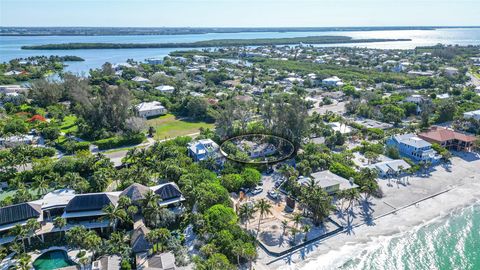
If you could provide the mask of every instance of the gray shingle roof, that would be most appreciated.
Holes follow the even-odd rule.
[[[18,222],[25,221],[32,218],[38,218],[41,213],[41,205],[30,203],[23,203],[0,208],[0,225],[4,225]]]
[[[143,185],[136,183],[134,183],[124,190],[120,195],[121,196],[125,196],[129,197],[132,201],[138,201],[144,199],[145,195],[150,189],[147,187]]]
[[[134,253],[138,253],[147,251],[151,248],[151,244],[146,240],[146,235],[150,230],[144,225],[142,225],[134,230],[132,233],[131,238],[131,242],[132,252]]]
[[[166,270],[175,269],[175,258],[174,254],[170,252],[166,252],[159,255],[155,255],[151,257],[148,261],[148,267],[157,269]]]
[[[155,191],[156,194],[160,195],[161,199],[165,201],[166,200],[168,200],[182,196],[182,194],[177,186],[173,183],[168,183],[160,187],[156,190]]]

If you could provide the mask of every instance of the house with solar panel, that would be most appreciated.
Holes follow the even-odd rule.
[[[88,229],[93,229],[101,231],[108,229],[112,224],[105,216],[104,208],[110,205],[117,207],[120,196],[125,196],[130,198],[134,204],[140,205],[147,192],[152,192],[159,195],[158,205],[164,207],[176,213],[182,212],[181,204],[185,199],[178,187],[175,183],[169,182],[150,187],[135,183],[123,191],[80,194],[75,194],[73,190],[64,189],[51,192],[45,195],[42,199],[35,201],[7,206],[0,208],[0,245],[6,244],[12,242],[15,238],[9,234],[11,229],[18,225],[25,225],[29,219],[34,219],[41,223],[41,229],[36,232],[42,238],[46,234],[62,231],[66,231],[75,226],[82,226]],[[67,225],[62,228],[58,228],[53,225],[53,221],[57,216],[66,219]]]
[[[11,230],[17,225],[25,226],[28,220],[33,219],[41,222],[43,221],[43,217],[41,208],[41,204],[32,202],[22,203],[8,206],[0,208],[0,246],[9,243],[13,241],[15,237],[10,234]]]

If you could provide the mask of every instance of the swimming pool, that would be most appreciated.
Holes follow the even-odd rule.
[[[35,270],[49,270],[61,268],[63,267],[76,265],[75,263],[70,260],[66,252],[62,250],[53,250],[45,253],[40,256],[34,261],[33,266]]]

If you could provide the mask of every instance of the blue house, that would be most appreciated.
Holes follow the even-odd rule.
[[[435,163],[439,161],[441,157],[437,155],[436,151],[432,149],[432,145],[428,142],[420,138],[413,134],[404,134],[390,137],[386,142],[387,146],[393,147],[397,148],[400,154],[413,160],[417,162],[424,161],[424,162],[428,161],[432,163]]]

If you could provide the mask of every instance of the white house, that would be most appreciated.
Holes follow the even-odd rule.
[[[152,82],[148,79],[143,77],[137,76],[135,77],[131,80],[139,83],[148,83]]]
[[[336,76],[332,76],[334,77],[327,78],[323,80],[322,81],[323,84],[327,86],[342,86],[343,84],[342,80]]]
[[[456,68],[452,67],[446,67],[444,70],[445,74],[448,76],[453,77],[451,76],[456,76],[459,72],[460,71]]]
[[[155,86],[155,90],[159,91],[163,93],[167,93],[170,94],[174,92],[175,88],[173,86],[165,85],[161,85],[156,87]]]
[[[467,119],[471,119],[480,120],[480,110],[476,110],[476,111],[465,112],[464,114],[464,118]]]
[[[144,102],[137,105],[136,108],[140,117],[146,118],[161,115],[167,114],[167,110],[161,103],[157,101],[152,101],[154,102]]]
[[[409,164],[402,159],[399,159],[395,160],[390,160],[376,163],[369,166],[368,167],[377,171],[380,177],[394,176],[400,174],[411,167]]]
[[[325,171],[323,171],[312,173],[311,176],[317,186],[321,187],[323,189],[329,194],[334,194],[340,191],[356,188],[359,187],[351,180],[346,179],[333,173],[328,170]],[[298,178],[298,182],[302,185],[306,185],[310,182],[310,178],[301,176]]]
[[[19,75],[23,73],[21,71],[11,70],[13,71],[9,71],[3,74],[6,76],[10,76]]]

